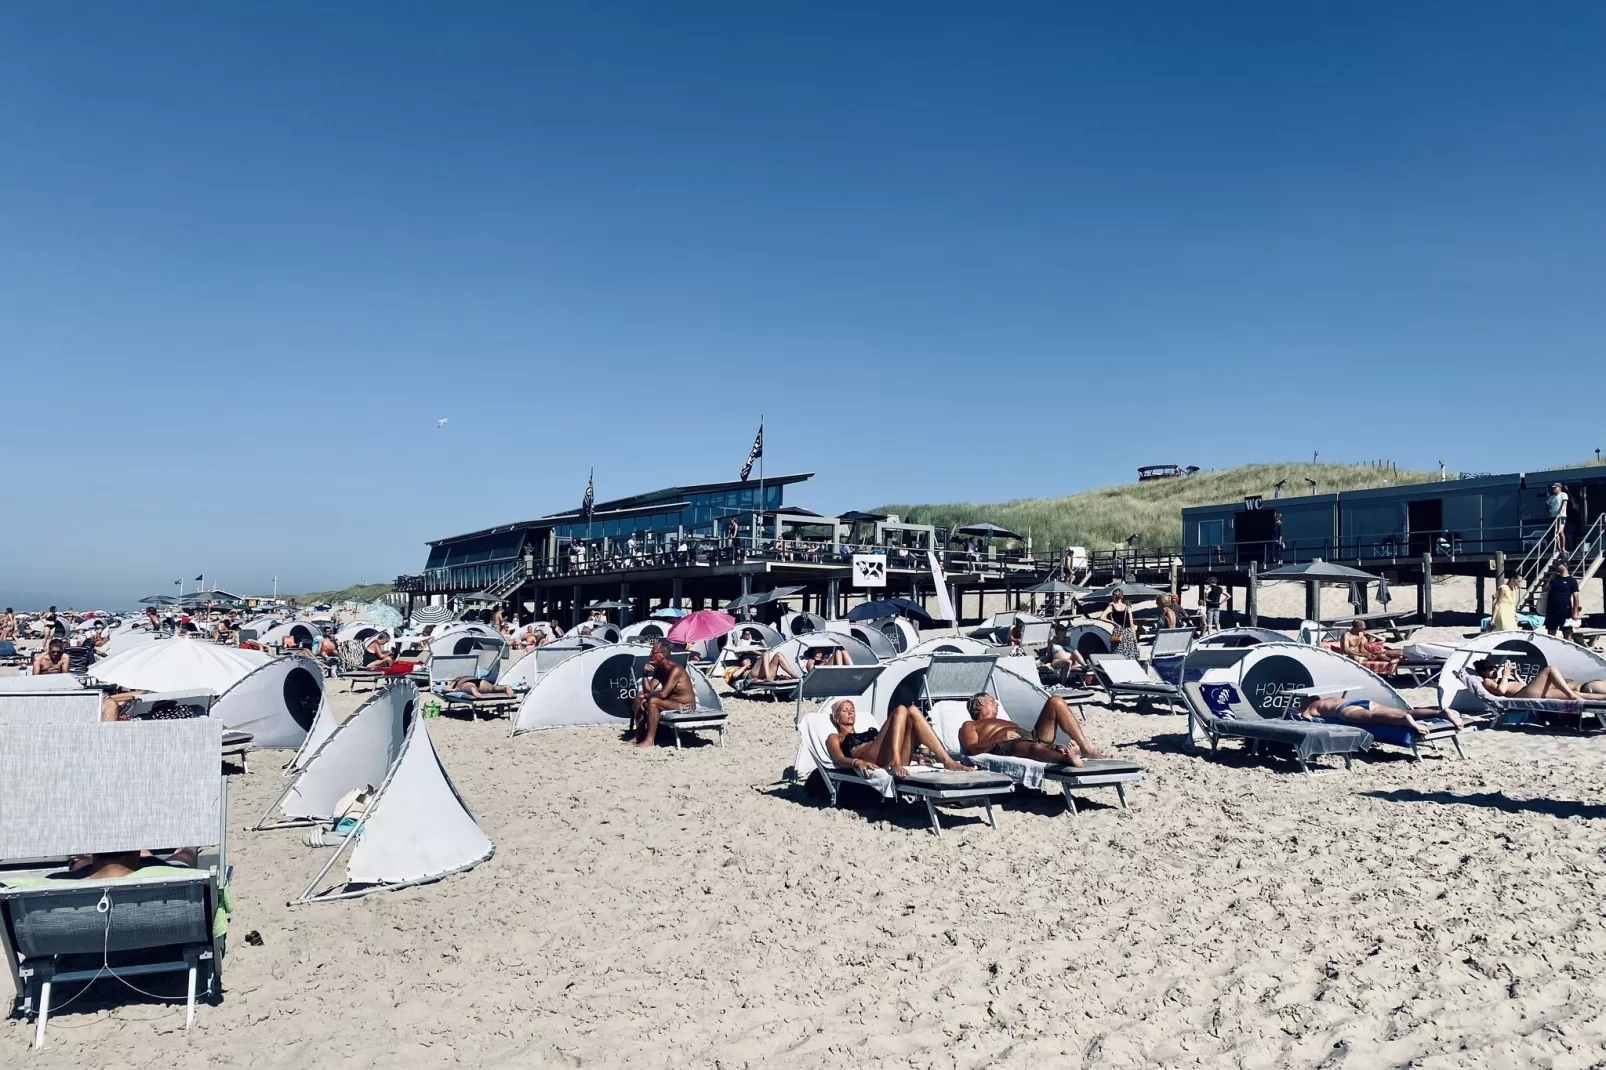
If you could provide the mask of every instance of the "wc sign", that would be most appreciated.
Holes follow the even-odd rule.
[[[869,554],[853,554],[852,559],[852,578],[854,587],[886,587],[886,559],[883,555]]]

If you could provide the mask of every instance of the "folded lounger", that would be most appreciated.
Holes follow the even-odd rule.
[[[431,658],[427,666],[429,691],[444,702],[446,712],[463,712],[473,716],[486,716],[505,715],[517,708],[523,698],[516,693],[512,695],[501,694],[477,697],[467,692],[446,690],[452,683],[464,677],[477,677],[480,672],[479,656],[474,654],[459,655],[437,655]]]
[[[828,699],[822,707],[799,717],[800,751],[795,771],[800,778],[818,770],[834,806],[840,804],[840,787],[851,784],[868,787],[884,798],[910,797],[924,802],[933,832],[940,837],[942,831],[936,808],[936,803],[984,801],[989,825],[996,827],[993,797],[1012,793],[1015,782],[1008,777],[985,772],[955,772],[942,769],[911,769],[907,777],[893,777],[889,771],[877,768],[870,778],[836,768],[825,741],[836,730],[829,719],[843,690],[853,690],[853,695],[862,695],[873,683],[883,666],[823,666],[812,671],[799,688],[799,703],[803,698]],[[858,723],[865,726],[878,722],[868,712]],[[849,684],[844,674],[859,674]]]
[[[1540,722],[1542,716],[1567,716],[1576,718],[1578,731],[1582,731],[1585,717],[1594,717],[1599,727],[1606,729],[1606,695],[1587,699],[1543,699],[1503,697],[1488,691],[1480,677],[1469,668],[1459,671],[1465,688],[1494,712],[1494,716],[1489,725],[1491,729],[1503,724],[1511,726]]]
[[[1258,752],[1261,743],[1290,747],[1303,773],[1310,774],[1309,762],[1322,755],[1333,754],[1343,757],[1345,769],[1350,769],[1353,754],[1369,749],[1373,742],[1373,735],[1369,730],[1353,725],[1265,718],[1244,701],[1232,685],[1192,682],[1182,685],[1182,694],[1189,711],[1189,741],[1200,730],[1208,736],[1213,754],[1224,737],[1246,740],[1252,753]]]
[[[1123,698],[1141,704],[1163,703],[1169,706],[1183,706],[1183,701],[1178,686],[1151,680],[1140,664],[1133,659],[1114,654],[1093,654],[1090,659],[1094,672],[1113,705]]]
[[[216,765],[222,730],[217,720],[203,717],[179,721],[0,726],[0,779],[6,786],[9,811],[0,838],[0,941],[17,994],[16,1012],[36,1017],[35,1047],[43,1045],[54,987],[111,975],[126,978],[166,972],[187,972],[187,1029],[193,1021],[196,993],[220,991],[226,908],[226,783]],[[216,845],[201,852],[197,868],[145,866],[129,877],[94,880],[59,879],[69,855],[130,851],[176,844]]]

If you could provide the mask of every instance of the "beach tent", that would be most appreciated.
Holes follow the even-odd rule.
[[[496,681],[517,690],[528,689],[534,685],[541,675],[562,662],[584,650],[607,646],[601,640],[571,634],[527,652],[499,675]]]
[[[310,650],[314,643],[322,637],[322,629],[306,621],[296,620],[278,624],[259,635],[257,641],[264,646],[275,646],[281,644],[289,637],[294,637],[298,645]]]
[[[1036,721],[1049,697],[1047,691],[1035,681],[1036,667],[1031,658],[1005,655],[998,656],[986,688],[998,701],[1001,712],[1029,732],[1035,728]],[[931,663],[932,654],[909,654],[888,662],[872,696],[877,722],[883,721],[897,705],[919,705],[924,692],[924,677]],[[996,648],[987,648],[983,651],[941,652],[939,654],[960,653],[973,656],[993,656],[999,653]]]
[[[811,650],[818,648],[828,649],[839,647],[847,651],[851,663],[858,665],[872,665],[882,661],[871,648],[855,636],[827,631],[808,633],[782,642],[774,650],[782,654],[795,667],[801,669]]]
[[[1197,648],[1225,648],[1253,646],[1268,642],[1288,642],[1290,637],[1270,629],[1255,627],[1238,627],[1215,632],[1195,640],[1193,646]]]
[[[656,640],[666,638],[670,625],[668,621],[649,619],[632,623],[619,630],[620,634],[616,642],[627,642],[636,639]]]
[[[222,692],[208,714],[220,720],[226,728],[251,733],[253,749],[295,749],[301,746],[319,718],[324,696],[324,679],[321,668],[311,659],[297,654],[273,659],[250,672]]]
[[[883,621],[865,622],[855,622],[844,620],[827,621],[827,631],[832,634],[852,636],[869,647],[879,660],[885,661],[897,656],[901,652],[884,631],[878,626]]]
[[[1582,682],[1606,678],[1606,657],[1581,645],[1542,633],[1517,630],[1485,633],[1453,652],[1446,660],[1438,678],[1439,707],[1460,712],[1484,712],[1487,708],[1481,697],[1466,689],[1461,678],[1461,671],[1486,658],[1498,661],[1514,661],[1524,679],[1531,679],[1546,666],[1555,667],[1566,679]]]
[[[496,682],[501,659],[507,655],[507,645],[504,639],[493,631],[488,629],[472,631],[455,631],[429,641],[427,649],[429,658],[444,656],[481,655],[481,665],[490,669],[489,681]],[[496,652],[494,660],[491,655],[492,651]]]
[[[1013,611],[993,615],[986,624],[968,633],[971,637],[1002,646],[1009,644],[1011,631],[1017,620],[1022,624],[1022,643],[1028,646],[1039,646],[1048,642],[1053,627],[1043,618],[1025,611]]]
[[[1109,626],[1101,622],[1087,622],[1067,629],[1065,646],[1069,650],[1075,650],[1086,659],[1090,658],[1093,654],[1112,653],[1114,649]]]
[[[632,705],[638,686],[638,665],[648,654],[648,647],[638,644],[591,647],[542,672],[521,704],[514,721],[514,734],[551,728],[593,725],[628,726],[632,715]],[[687,668],[699,708],[722,711],[722,704],[715,690],[699,669]]]
[[[140,644],[95,664],[85,673],[90,679],[130,689],[157,692],[189,690],[206,690],[221,695],[254,670],[268,663],[271,657],[263,652],[227,647],[196,639],[175,638]]]
[[[905,652],[905,656],[916,655],[928,655],[936,653],[963,654],[995,654],[1000,652],[998,647],[968,636],[940,636],[926,639],[918,643]]]
[[[352,641],[364,643],[383,630],[370,621],[358,619],[344,623],[335,631],[334,636],[337,643]]]
[[[726,646],[740,645],[751,648],[756,646],[771,649],[786,641],[786,637],[774,628],[756,621],[742,621],[721,639]]]
[[[573,631],[581,636],[595,639],[604,643],[617,643],[621,641],[622,631],[618,626],[610,622],[602,621],[585,621],[575,627]]]
[[[782,617],[780,631],[783,635],[791,637],[827,630],[827,622],[821,617],[813,613],[801,612],[792,612],[786,614]]]
[[[76,676],[69,673],[55,673],[55,674],[0,677],[0,692],[10,691],[23,692],[58,691],[72,691],[83,690],[83,686]]]
[[[373,693],[346,720],[333,728],[300,764],[298,772],[269,806],[254,828],[259,829],[330,822],[335,819],[335,807],[351,792],[380,785],[400,753],[417,705],[418,691],[412,681],[403,681]]]
[[[313,903],[344,899],[431,882],[470,869],[494,856],[494,845],[479,826],[440,761],[421,716],[412,718],[400,751],[361,820],[294,903]],[[349,852],[344,884],[318,889],[330,871]]]

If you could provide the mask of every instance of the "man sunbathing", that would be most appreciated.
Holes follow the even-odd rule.
[[[80,879],[89,880],[125,877],[147,868],[179,866],[189,868],[196,868],[198,851],[194,848],[181,848],[170,853],[165,859],[150,851],[133,851],[76,856],[71,859],[69,871],[58,876],[64,879]]]
[[[1078,720],[1062,698],[1050,697],[1040,712],[1030,737],[1015,722],[1002,715],[996,697],[986,693],[978,693],[967,700],[966,707],[972,719],[960,727],[959,738],[962,750],[968,755],[992,754],[1000,756],[1024,758],[1051,764],[1082,765],[1085,758],[1105,757],[1089,744]],[[1053,742],[1059,730],[1063,730],[1074,741],[1070,746],[1058,745]]]
[[[1363,621],[1357,619],[1352,622],[1350,630],[1342,634],[1339,645],[1341,652],[1360,662],[1372,660],[1393,662],[1396,666],[1404,655],[1404,647],[1389,647],[1381,639],[1365,630]]]
[[[456,692],[466,693],[474,698],[499,697],[512,697],[515,691],[509,686],[491,683],[474,676],[465,676],[453,680],[446,689],[447,693]]]
[[[1566,680],[1558,670],[1551,666],[1544,666],[1531,681],[1524,681],[1512,660],[1502,660],[1497,665],[1493,659],[1482,659],[1471,666],[1489,692],[1501,697],[1531,699],[1575,699],[1596,695],[1606,695],[1606,680],[1583,682]]]
[[[867,778],[877,767],[889,770],[896,776],[906,776],[917,746],[922,745],[935,756],[944,768],[958,770],[964,768],[949,756],[935,732],[920,712],[905,706],[896,706],[881,729],[873,727],[860,732],[855,732],[856,708],[852,700],[840,700],[829,718],[836,730],[826,738],[826,748],[838,769],[854,771]]]
[[[32,675],[43,675],[64,674],[70,672],[70,660],[64,649],[63,640],[51,638],[45,650],[35,657],[32,666]]]
[[[669,645],[663,641],[653,643],[651,655],[644,671],[641,690],[634,699],[631,734],[625,741],[646,749],[655,746],[659,721],[663,712],[690,712],[696,709],[696,694],[688,674],[672,657]]]
[[[1403,726],[1418,734],[1428,731],[1419,719],[1448,718],[1456,728],[1463,727],[1463,722],[1458,713],[1430,707],[1419,707],[1408,710],[1388,706],[1365,699],[1349,699],[1333,696],[1313,698],[1302,710],[1301,719],[1312,721],[1326,718],[1359,725],[1382,724]]]

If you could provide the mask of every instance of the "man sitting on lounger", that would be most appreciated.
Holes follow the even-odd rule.
[[[897,706],[880,729],[872,727],[861,732],[855,731],[856,708],[852,700],[840,700],[832,712],[831,719],[835,731],[826,738],[826,747],[837,767],[867,777],[878,767],[889,770],[896,776],[906,776],[917,746],[923,745],[935,756],[944,768],[958,770],[964,768],[949,756],[935,732],[919,711],[906,706]]]
[[[634,701],[631,736],[625,742],[649,749],[656,745],[656,734],[662,712],[690,712],[696,709],[695,691],[687,672],[673,660],[669,645],[663,641],[653,643],[651,655],[644,671],[641,689]]]
[[[1546,666],[1537,673],[1532,681],[1524,681],[1512,660],[1502,660],[1498,664],[1492,659],[1483,659],[1473,664],[1472,668],[1490,693],[1505,698],[1574,700],[1596,696],[1606,695],[1606,680],[1589,681],[1584,683],[1566,680],[1558,670],[1551,666]]]
[[[54,638],[49,641],[46,649],[36,656],[32,665],[32,675],[43,675],[64,674],[70,672],[70,660],[64,649],[64,642],[58,638]]]
[[[1002,715],[997,699],[988,693],[978,693],[967,700],[967,709],[972,719],[960,727],[959,738],[962,751],[968,755],[989,754],[1030,759],[1051,764],[1082,765],[1084,758],[1103,758],[1102,754],[1090,746],[1078,720],[1062,698],[1052,697],[1045,703],[1029,736],[1013,721]],[[1063,730],[1074,741],[1069,747],[1052,743],[1058,730]]]
[[[475,676],[465,676],[453,680],[446,689],[446,693],[457,692],[465,693],[474,698],[501,697],[512,697],[514,693],[513,689],[505,685],[490,683]]]
[[[1413,708],[1409,710],[1392,707],[1366,699],[1349,699],[1334,696],[1313,698],[1301,712],[1301,719],[1309,721],[1328,719],[1356,725],[1379,724],[1403,726],[1416,733],[1424,733],[1428,730],[1418,719],[1448,718],[1456,728],[1464,727],[1459,713],[1428,707]]]
[[[1389,647],[1378,637],[1366,631],[1363,620],[1357,619],[1352,621],[1350,630],[1344,633],[1340,640],[1340,651],[1355,660],[1363,662],[1369,660],[1389,661],[1396,664],[1404,657],[1404,649],[1400,647]]]

